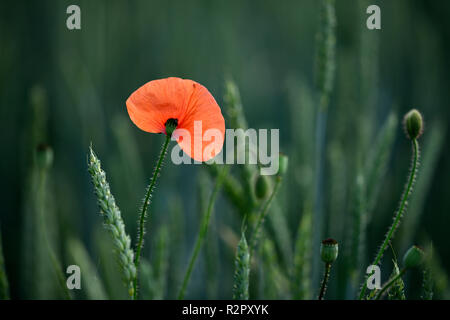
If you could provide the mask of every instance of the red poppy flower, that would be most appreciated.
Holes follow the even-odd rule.
[[[172,136],[176,139],[182,150],[196,161],[208,161],[219,153],[223,146],[225,129],[225,123],[220,108],[214,98],[204,86],[191,80],[173,77],[169,78],[150,81],[132,93],[126,102],[128,112],[133,123],[143,131],[154,133],[166,133],[165,124],[170,119],[176,119],[177,127]],[[219,134],[211,138],[211,130]],[[189,134],[191,139],[186,138],[185,134]]]

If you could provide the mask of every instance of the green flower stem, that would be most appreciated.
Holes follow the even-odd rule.
[[[258,215],[255,227],[253,231],[252,237],[250,243],[250,256],[252,256],[253,251],[255,248],[259,239],[261,232],[262,226],[267,216],[269,207],[275,196],[281,184],[281,176],[277,176],[276,178],[276,182],[272,192],[269,198],[263,206],[260,211],[259,215]]]
[[[406,271],[406,268],[404,268],[395,276],[384,285],[377,294],[375,298],[375,300],[379,300],[390,287],[402,276],[403,276]]]
[[[224,167],[217,177],[215,185],[210,197],[207,209],[205,214],[202,219],[200,231],[199,231],[191,258],[183,280],[182,286],[180,290],[178,295],[178,299],[180,300],[184,299],[185,294],[190,278],[191,274],[197,258],[206,235],[208,230],[209,224],[210,219],[212,211],[218,192],[222,185],[225,176],[227,175],[229,168],[228,166],[224,166]]]
[[[318,300],[323,300],[327,287],[327,285],[329,278],[331,270],[331,263],[326,263],[325,266],[325,271],[323,279],[321,284],[320,291],[318,298]]]
[[[156,184],[157,179],[164,159],[167,152],[168,146],[171,139],[171,134],[167,134],[156,166],[154,170],[150,185],[149,185],[140,214],[139,223],[138,237],[138,241],[136,249],[135,261],[134,262],[136,270],[136,276],[133,282],[134,289],[133,294],[133,299],[136,300],[138,295],[137,289],[139,268],[141,251],[142,249],[145,230],[145,223],[147,214],[147,210],[150,203],[151,197]]]
[[[417,139],[412,139],[413,153],[412,167],[406,188],[403,194],[399,209],[396,214],[394,221],[390,229],[387,234],[383,243],[379,250],[374,262],[373,261],[373,265],[377,265],[380,263],[381,259],[399,224],[407,203],[408,198],[411,192],[415,179],[417,173],[419,154],[419,147]],[[364,298],[367,287],[367,281],[365,280],[362,287],[359,298],[360,300]]]

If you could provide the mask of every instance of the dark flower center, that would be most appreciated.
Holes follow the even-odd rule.
[[[172,118],[171,118],[167,120],[165,124],[166,132],[167,135],[171,136],[173,132],[176,128],[178,124],[178,119]]]
[[[329,238],[324,240],[323,239],[322,244],[327,245],[336,245],[337,243],[337,241],[331,238]]]

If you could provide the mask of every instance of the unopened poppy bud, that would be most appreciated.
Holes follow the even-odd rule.
[[[424,251],[419,247],[414,245],[406,252],[403,258],[403,263],[405,268],[413,268],[418,266],[422,263],[424,255]]]
[[[269,185],[269,181],[267,176],[263,175],[258,175],[257,179],[256,177],[255,189],[255,193],[257,198],[261,200],[262,199],[266,198],[267,194],[268,196],[270,186]]]
[[[47,169],[51,167],[53,162],[53,157],[54,157],[52,148],[49,145],[42,143],[37,146],[36,151],[36,160],[38,167],[45,169]]]
[[[413,109],[407,113],[404,118],[404,126],[407,134],[410,139],[412,140],[416,139],[420,137],[423,131],[423,121],[421,113],[417,110]]]
[[[278,175],[280,176],[284,175],[287,171],[288,165],[288,156],[284,154],[280,153],[279,156],[279,168]]]
[[[178,120],[173,118],[171,118],[167,120],[165,124],[166,134],[170,136],[172,135],[172,134],[176,128],[178,124]]]
[[[330,264],[334,262],[337,259],[338,255],[338,242],[335,240],[330,238],[322,241],[321,248],[320,247],[321,258],[323,262]]]

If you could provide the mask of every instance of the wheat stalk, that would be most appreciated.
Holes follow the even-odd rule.
[[[131,248],[131,241],[125,230],[125,226],[119,209],[111,192],[110,187],[107,181],[105,172],[102,170],[100,161],[95,154],[91,145],[88,160],[88,170],[91,176],[92,182],[94,186],[94,191],[97,197],[100,213],[104,220],[104,225],[109,231],[113,241],[118,262],[119,263],[125,285],[127,286],[130,297],[134,297],[134,292],[133,281],[136,279],[137,275],[136,269],[134,263],[134,254]]]
[[[235,262],[234,284],[233,287],[233,299],[238,300],[249,300],[249,284],[250,262],[250,253],[248,245],[245,236],[245,232],[243,231],[239,242],[237,248]]]

